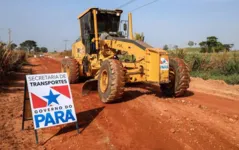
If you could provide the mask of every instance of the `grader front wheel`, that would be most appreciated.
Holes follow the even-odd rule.
[[[121,98],[124,92],[125,78],[125,73],[123,69],[123,67],[120,61],[118,60],[112,59],[108,59],[103,62],[101,67],[98,79],[98,92],[101,99],[103,103],[109,103]]]
[[[167,96],[173,96],[177,97],[184,96],[184,95],[186,91],[189,87],[190,79],[189,70],[187,66],[183,60],[178,58],[169,58],[169,77],[170,83],[165,84],[161,84],[160,87],[163,94]]]

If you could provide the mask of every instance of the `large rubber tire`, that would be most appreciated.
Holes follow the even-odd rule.
[[[98,79],[98,92],[101,100],[105,103],[110,103],[115,101],[121,98],[124,92],[125,80],[125,72],[123,67],[120,61],[115,59],[110,59],[106,60],[102,63]],[[108,74],[106,80],[108,81],[104,89],[101,87],[103,86],[101,82],[102,82],[106,81],[104,79],[103,81],[105,74]]]
[[[177,97],[184,96],[185,94],[185,93],[189,87],[190,80],[190,76],[188,67],[184,61],[185,60],[183,60],[179,58],[169,58],[169,78],[171,82],[167,84],[161,84],[160,87],[163,94],[167,96],[172,96]]]
[[[69,58],[65,59],[63,59],[61,63],[61,70],[62,72],[66,72],[68,76],[69,82],[72,84],[77,83],[79,79],[79,67],[80,67],[78,62],[75,59]]]

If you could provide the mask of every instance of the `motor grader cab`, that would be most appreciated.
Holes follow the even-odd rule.
[[[142,41],[135,40],[133,36],[132,23],[132,15],[130,12],[128,23],[129,27],[128,28],[129,37],[123,36],[119,31],[120,21],[120,17],[123,12],[122,10],[106,10],[95,8],[91,8],[78,16],[80,24],[80,37],[72,46],[72,58],[63,59],[61,67],[62,72],[67,72],[70,83],[76,83],[86,78],[90,79],[84,83],[82,91],[85,95],[91,90],[97,90],[101,99],[104,103],[112,102],[121,98],[124,92],[124,87],[126,83],[145,82],[160,85],[161,92],[168,96],[183,96],[189,85],[190,77],[188,67],[182,59],[169,57],[167,52],[159,48],[155,48]]]

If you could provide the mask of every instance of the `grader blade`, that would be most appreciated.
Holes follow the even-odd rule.
[[[90,91],[96,91],[98,86],[98,80],[94,79],[93,79],[86,81],[83,86],[82,89],[82,94],[83,96],[87,95]]]

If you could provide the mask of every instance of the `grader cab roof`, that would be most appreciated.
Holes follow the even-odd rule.
[[[88,9],[84,12],[78,16],[78,20],[79,19],[89,12],[91,12],[93,10],[98,10],[103,13],[103,12],[108,13],[120,13],[120,14],[124,11],[119,9],[111,10],[96,8],[90,8]]]

